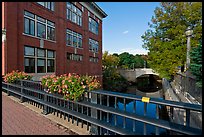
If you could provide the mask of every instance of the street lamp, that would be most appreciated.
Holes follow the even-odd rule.
[[[191,27],[188,27],[185,33],[186,33],[187,39],[187,48],[186,61],[186,69],[187,73],[190,66],[190,47],[191,49],[190,43],[190,39],[193,33],[193,29],[192,31]]]
[[[188,95],[186,94],[187,92],[188,87],[187,89],[188,81],[189,72],[190,62],[190,47],[191,49],[190,43],[190,39],[193,33],[193,29],[192,31],[191,27],[188,27],[185,33],[186,33],[187,39],[187,46],[186,61],[186,70],[185,68],[186,72],[186,82],[185,91],[185,95]]]

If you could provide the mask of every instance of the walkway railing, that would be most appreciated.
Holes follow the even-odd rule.
[[[162,128],[172,132],[183,134],[191,135],[202,134],[202,130],[196,128],[190,127],[190,112],[193,111],[202,112],[202,108],[201,105],[189,104],[180,102],[176,102],[158,99],[152,98],[146,98],[134,95],[114,92],[106,91],[101,90],[88,92],[89,93],[87,97],[84,97],[84,101],[77,102],[68,100],[64,100],[61,95],[55,94],[50,94],[44,91],[44,89],[39,82],[23,80],[17,82],[13,84],[2,82],[2,89],[6,91],[8,95],[15,95],[20,98],[21,102],[28,101],[34,102],[37,107],[43,108],[43,114],[53,113],[62,116],[69,121],[76,122],[77,126],[80,124],[83,129],[83,125],[87,125],[87,130],[89,130],[91,134],[100,134],[98,135],[107,134],[135,135],[138,135],[139,133],[136,128],[136,122],[142,122],[144,126],[143,130],[143,134],[146,135],[147,133],[147,125],[151,125],[155,126],[155,134],[158,135],[159,133],[159,128]],[[182,125],[159,119],[159,106],[170,107],[172,111],[172,109],[176,108],[180,108],[185,109],[186,113],[186,125]],[[147,103],[151,103],[156,105],[156,119],[146,116],[147,108]],[[144,104],[144,115],[142,116],[136,114],[136,101],[143,102]],[[131,100],[135,101],[131,112],[126,111],[126,103]],[[123,110],[120,110],[117,105],[117,100],[123,101],[124,105]],[[132,129],[127,128],[126,120],[128,119],[132,120]],[[122,128],[117,122],[117,117],[123,117],[123,121]],[[114,124],[111,124],[111,120],[114,120]],[[110,119],[112,115],[115,119]]]

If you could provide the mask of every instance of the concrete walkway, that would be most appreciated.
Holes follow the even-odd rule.
[[[37,113],[28,108],[21,104],[20,104],[9,97],[4,93],[2,91],[2,135],[75,135],[77,134],[73,132],[65,127],[64,127]]]

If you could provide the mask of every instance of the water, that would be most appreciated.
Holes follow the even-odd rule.
[[[147,107],[146,116],[152,118],[156,118],[156,106],[155,104],[147,103]],[[139,101],[135,101],[136,103],[136,113],[134,114],[142,116],[144,115],[144,103]],[[135,124],[135,128],[136,132],[142,135],[144,130],[144,123],[142,122],[136,121]],[[146,125],[146,134],[149,135],[154,135],[156,130],[155,131],[155,126],[147,124]],[[133,128],[133,120],[126,118],[126,128],[132,130]],[[134,105],[133,101],[132,101],[127,104],[126,105],[126,111],[129,112],[133,113],[133,105]],[[123,120],[124,118],[120,116],[117,116],[117,124],[119,127],[123,127]],[[117,104],[117,108],[120,110],[124,110],[124,104],[118,101]],[[114,117],[113,113],[110,118],[110,123],[114,125],[115,121],[114,120],[115,115]],[[159,134],[163,134],[166,133],[166,130],[161,128],[159,128]],[[160,107],[159,107],[160,109],[162,108]],[[161,97],[160,99],[162,99]]]

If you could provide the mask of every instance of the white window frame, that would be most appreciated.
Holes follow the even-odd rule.
[[[24,31],[24,34],[27,35],[34,37],[41,38],[39,39],[44,39],[50,41],[56,41],[56,35],[55,22],[49,20],[37,15],[32,13],[32,12],[25,10],[24,11],[24,18],[32,19],[34,21],[35,27],[34,25],[35,31],[35,35],[34,36],[29,34],[25,33],[25,30]],[[37,31],[38,33],[37,28],[38,30],[37,26],[37,23],[40,23],[45,25],[45,38],[38,37]],[[47,38],[47,28],[48,26],[53,28],[54,30],[54,40],[51,40]],[[34,15],[34,19],[30,17],[25,15],[25,11],[30,13]],[[37,20],[37,17],[38,17],[42,18],[46,21],[44,22]],[[52,22],[54,25],[55,26],[50,25],[47,23],[48,21]],[[24,21],[24,24],[22,25],[25,25],[25,23]],[[24,30],[25,29],[25,26],[24,26]]]
[[[35,72],[32,74],[44,74],[55,73],[56,71],[56,51],[47,49],[34,47],[26,45],[25,44],[24,49],[25,51],[25,47],[29,47],[34,48],[35,56],[28,56],[24,54],[24,61],[25,59],[26,58],[31,58],[35,59]],[[45,59],[45,73],[38,73],[37,70],[37,65],[38,67],[37,60],[39,59]],[[48,59],[50,59],[54,60],[54,72],[47,72],[47,65]],[[38,57],[37,52],[38,48],[39,49],[45,50],[45,57]],[[49,57],[48,56],[48,50],[51,51],[55,52],[54,53],[54,57],[53,58]],[[25,62],[24,64],[24,72],[25,70]],[[33,73],[28,73],[31,74]]]
[[[66,33],[66,46],[69,46],[77,48],[82,49],[83,49],[83,38],[82,34],[76,32],[69,29],[67,29]],[[70,34],[72,38],[71,41],[72,39],[71,44],[72,45],[68,45],[67,42],[68,44],[67,40],[68,42],[67,35],[68,34]],[[73,40],[74,42],[73,37],[76,36],[77,40],[77,46],[75,47],[73,44]],[[82,39],[82,43],[80,48],[79,46],[79,42],[78,44],[79,39]]]

